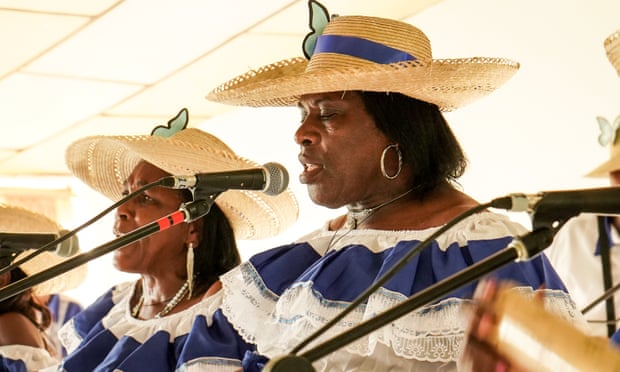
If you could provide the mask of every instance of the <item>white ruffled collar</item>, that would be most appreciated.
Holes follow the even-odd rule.
[[[379,252],[403,240],[420,241],[424,240],[441,228],[440,226],[419,230],[383,230],[369,229],[339,230],[335,231],[329,230],[329,221],[320,228],[298,239],[296,243],[306,242],[310,244],[316,252],[323,255],[329,250],[337,250],[352,244],[362,244],[374,252]],[[510,219],[505,215],[492,212],[482,212],[468,217],[461,221],[434,240],[444,252],[454,241],[464,246],[467,241],[508,236],[518,236],[524,234],[528,231],[525,227]]]
[[[222,301],[223,292],[219,291],[184,310],[156,319],[141,320],[131,316],[130,301],[135,289],[135,282],[126,282],[116,286],[113,290],[112,296],[113,306],[101,320],[104,327],[118,338],[125,336],[132,337],[142,344],[155,333],[161,331],[166,331],[172,339],[189,333],[196,317],[200,315],[205,317],[208,325],[212,324],[212,316],[218,309]],[[59,330],[59,335],[65,348],[70,351],[74,350],[82,341],[75,329],[72,320]]]

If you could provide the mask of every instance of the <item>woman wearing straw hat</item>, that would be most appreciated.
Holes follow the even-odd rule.
[[[591,308],[585,315],[591,323],[588,329],[580,330],[543,307],[536,298],[518,299],[517,294],[502,291],[504,284],[489,280],[477,288],[477,305],[467,333],[467,342],[462,357],[468,371],[556,371],[561,370],[584,371],[611,371],[620,369],[620,351],[615,344],[620,343],[620,330],[613,334],[610,342],[608,336],[616,330],[617,305],[609,308],[603,302],[605,270],[610,270],[610,278],[615,286],[620,278],[620,267],[617,262],[620,257],[619,241],[620,219],[616,216],[598,216],[591,214],[582,214],[569,220],[558,232],[546,252],[550,260],[565,282],[579,309]],[[620,143],[617,139],[617,131],[620,120],[619,116],[613,126],[603,118],[598,118],[601,131],[598,142],[604,146],[611,145],[609,159],[588,173],[587,177],[607,177],[613,186],[620,186]],[[603,43],[609,60],[620,76],[620,30],[607,37]],[[513,334],[527,335],[528,342],[508,336],[511,329]],[[607,268],[603,256],[610,257]],[[615,296],[616,304],[620,303],[619,296]],[[527,358],[523,355],[527,349]]]
[[[51,315],[49,310],[33,297],[57,293],[77,287],[84,279],[86,272],[85,267],[80,267],[42,283],[34,287],[0,302],[0,371],[33,371],[48,367],[56,364],[58,352],[46,332],[51,322]],[[0,204],[0,233],[16,233],[59,234],[60,228],[56,223],[47,217],[19,207]],[[10,270],[0,275],[0,288],[62,262],[65,259],[46,251]],[[13,249],[10,245],[4,246],[0,241],[0,267],[5,267],[13,262],[17,262],[32,254],[32,250],[21,251]]]
[[[614,333],[618,325],[617,320],[620,316],[620,292],[604,301],[594,301],[620,282],[620,216],[598,216],[591,214],[583,214],[568,221],[556,235],[551,245],[547,250],[547,255],[569,289],[579,309],[587,309],[585,316],[595,334],[608,337]],[[597,118],[600,131],[598,139],[600,145],[609,146],[610,152],[608,159],[586,175],[587,177],[606,178],[612,186],[620,186],[620,140],[618,130],[620,126],[620,115],[614,120],[610,121],[601,117]],[[620,29],[606,38],[603,43],[608,58],[616,72],[620,77]]]
[[[400,21],[364,16],[329,16],[323,5],[309,1],[311,33],[303,41],[306,56],[285,60],[246,73],[212,90],[207,98],[215,102],[251,106],[299,106],[302,119],[294,138],[300,148],[299,160],[303,168],[300,177],[314,203],[329,208],[348,207],[348,214],[332,220],[293,244],[260,253],[222,277],[224,295],[222,312],[248,343],[256,344],[257,352],[245,358],[247,369],[258,368],[268,359],[287,354],[314,332],[327,323],[419,243],[455,217],[479,204],[457,188],[456,182],[467,164],[457,140],[440,112],[460,107],[492,92],[516,72],[518,63],[497,58],[432,59],[429,40],[421,30]],[[417,371],[455,368],[468,319],[461,306],[469,302],[476,284],[472,282],[438,301],[411,313],[312,363],[318,371]],[[501,215],[486,211],[467,218],[435,239],[365,301],[321,336],[320,341],[348,331],[356,325],[503,248],[526,229]],[[544,286],[551,295],[546,299],[567,317],[576,316],[566,290],[543,254],[527,262],[510,264],[492,275],[515,280],[526,292]]]
[[[239,348],[247,347],[238,337],[235,331],[215,313],[221,298],[218,276],[237,265],[240,261],[235,239],[258,239],[277,234],[292,224],[297,218],[297,204],[289,189],[273,197],[260,192],[231,190],[219,194],[207,215],[193,221],[176,225],[114,251],[114,265],[120,271],[140,274],[140,280],[117,285],[78,315],[60,331],[69,353],[61,365],[64,371],[106,370],[143,371],[201,370],[207,369],[232,370],[240,368]],[[118,200],[145,185],[167,176],[255,168],[257,164],[239,156],[218,138],[195,128],[187,128],[187,110],[184,109],[164,127],[157,127],[150,136],[98,136],[81,139],[70,145],[66,153],[67,164],[73,173],[91,187],[113,200]],[[191,191],[154,187],[143,192],[119,206],[116,212],[115,233],[120,236],[178,210],[182,204],[193,200]]]

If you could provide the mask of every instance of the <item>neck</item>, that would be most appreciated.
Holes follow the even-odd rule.
[[[150,303],[165,302],[175,295],[176,293],[185,281],[175,276],[169,276],[162,278],[149,275],[142,275],[139,281],[141,293],[144,298],[145,303]]]
[[[157,319],[166,315],[170,312],[185,299],[189,288],[189,284],[186,280],[181,286],[174,295],[170,299],[162,301],[155,302],[151,302],[149,306],[160,306],[163,308],[153,316]],[[139,297],[136,304],[133,307],[131,312],[133,317],[139,318],[143,307],[147,306],[146,299],[145,300],[146,293],[145,291],[147,287],[144,285],[144,281],[142,281],[142,292]],[[155,311],[156,310],[152,310],[151,313]]]
[[[382,208],[391,204],[403,198],[407,195],[413,191],[410,189],[392,198],[373,207],[369,208],[363,208],[359,209],[355,208],[350,208],[347,214],[347,218],[345,223],[348,228],[352,229],[356,229],[361,224],[369,218],[377,211]]]
[[[365,228],[384,230],[419,230],[443,225],[458,215],[475,206],[480,204],[469,196],[455,189],[449,185],[445,185],[438,188],[421,199],[408,197],[405,196],[379,209],[375,208],[374,212],[363,222]],[[337,230],[345,227],[345,221],[349,216],[349,213],[334,220],[329,224],[330,230]],[[359,229],[361,221],[357,223]]]

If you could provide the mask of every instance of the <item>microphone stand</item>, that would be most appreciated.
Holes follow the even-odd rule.
[[[0,302],[25,291],[34,286],[68,271],[103,255],[157,232],[165,230],[175,225],[185,222],[190,222],[207,214],[215,200],[206,198],[205,200],[197,200],[183,205],[176,211],[155,221],[140,227],[128,233],[89,251],[73,257],[64,261],[41,272],[32,275],[10,284],[0,289]]]
[[[595,306],[611,297],[614,293],[620,289],[620,283],[619,283],[614,286],[610,288],[601,295],[586,306],[581,310],[582,314],[585,314],[594,308]]]
[[[520,237],[515,238],[507,247],[459,272],[454,274],[415,294],[400,304],[393,307],[376,316],[361,323],[351,329],[328,340],[299,355],[291,354],[273,358],[266,365],[263,371],[270,372],[281,372],[293,370],[299,372],[314,371],[311,363],[328,354],[387,324],[392,321],[433,301],[440,299],[453,291],[494,271],[512,262],[524,261],[538,254],[551,244],[554,234],[553,228],[540,228]]]

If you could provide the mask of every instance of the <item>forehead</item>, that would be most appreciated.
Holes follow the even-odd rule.
[[[324,102],[349,102],[362,101],[359,93],[351,91],[338,91],[336,92],[329,92],[317,93],[302,95],[299,99],[299,106],[316,106]]]
[[[144,184],[151,181],[170,175],[170,174],[159,168],[145,161],[140,161],[133,170],[131,174],[127,178],[124,184]]]

